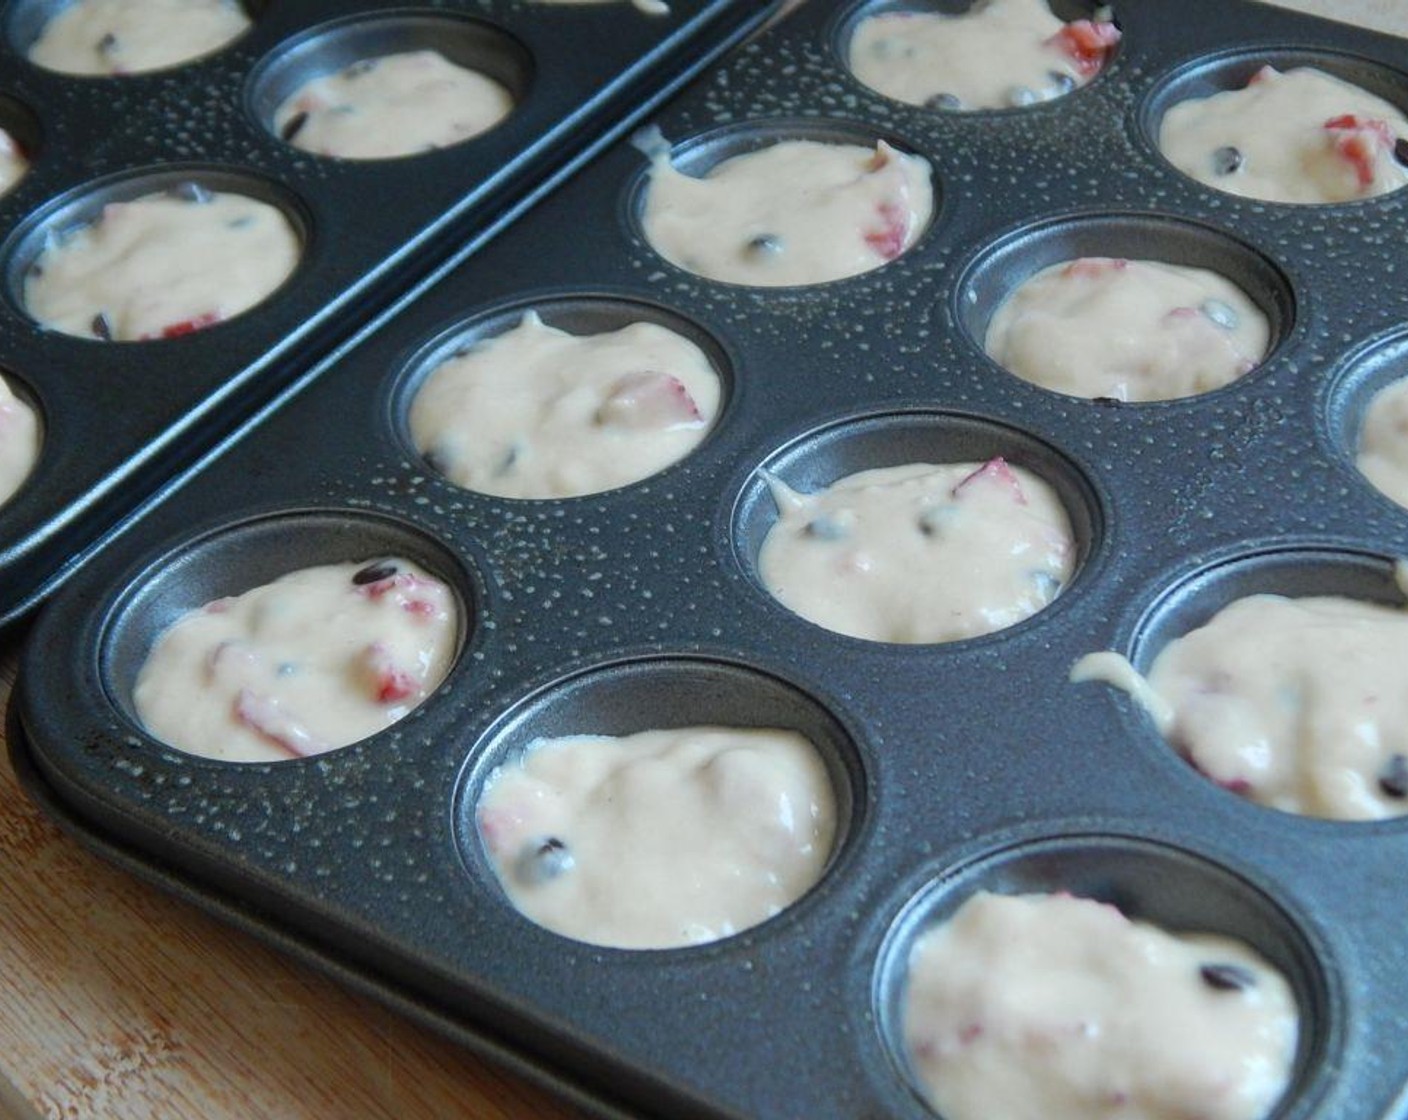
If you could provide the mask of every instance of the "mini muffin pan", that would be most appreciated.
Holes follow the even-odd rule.
[[[803,288],[753,289],[701,280],[665,262],[645,244],[638,218],[647,160],[623,141],[484,248],[306,375],[126,526],[41,616],[25,655],[10,724],[16,759],[34,793],[83,838],[134,869],[465,1040],[512,1060],[605,1115],[676,1117],[928,1117],[895,1039],[904,962],[915,933],[980,887],[1077,891],[1171,928],[1226,933],[1243,939],[1286,973],[1303,1016],[1295,1072],[1274,1120],[1399,1120],[1408,1115],[1408,818],[1347,824],[1296,817],[1251,805],[1195,774],[1122,692],[1066,679],[1081,654],[1110,647],[1144,668],[1162,645],[1238,595],[1339,593],[1401,604],[1392,563],[1408,553],[1408,513],[1374,491],[1352,466],[1358,419],[1373,390],[1408,371],[1402,248],[1408,240],[1408,195],[1319,208],[1241,201],[1186,180],[1160,157],[1151,134],[1172,91],[1236,83],[1247,59],[1322,61],[1408,108],[1408,60],[1402,41],[1236,0],[1132,0],[1114,7],[1125,36],[1107,70],[1085,89],[1034,108],[957,115],[898,105],[862,88],[843,65],[844,41],[865,3],[814,0],[698,80],[657,118],[693,164],[789,135],[881,138],[931,161],[939,203],[931,225],[903,257],[863,276]],[[808,734],[828,762],[841,806],[837,843],[822,881],[793,907],[747,932],[706,946],[644,953],[590,947],[538,929],[509,906],[477,837],[473,808],[488,773],[535,736],[703,723],[782,725]],[[463,650],[444,685],[387,733],[316,759],[235,767],[181,754],[152,741],[131,715],[132,676],[155,633],[184,609],[298,566],[404,551],[456,587],[467,619]],[[949,645],[891,646],[834,635],[783,610],[760,585],[754,561],[773,514],[761,470],[805,491],[865,467],[1000,456],[1046,477],[1069,508],[1079,548],[1076,575],[1048,609],[1002,632]],[[719,421],[694,454],[648,481],[560,502],[496,499],[452,487],[415,453],[404,428],[408,401],[432,357],[510,325],[528,307],[556,326],[597,330],[640,316],[704,341],[726,387]],[[984,357],[979,340],[1000,295],[1046,264],[1083,253],[1140,255],[1217,268],[1243,287],[1271,319],[1275,345],[1259,369],[1207,396],[1133,406],[1071,398],[1018,380]]]
[[[16,619],[71,574],[120,516],[337,340],[363,325],[413,280],[491,235],[540,187],[758,23],[770,6],[757,0],[672,0],[668,14],[650,15],[624,2],[580,5],[508,0],[459,0],[412,8],[362,2],[285,5],[250,2],[251,29],[224,49],[182,66],[126,77],[79,77],[42,69],[23,57],[45,20],[63,5],[52,0],[20,0],[0,16],[0,122],[32,157],[31,171],[0,204],[0,370],[41,411],[45,435],[40,460],[21,491],[0,509],[0,625]],[[94,220],[105,203],[190,184],[252,195],[281,209],[302,240],[302,260],[292,277],[270,298],[231,321],[176,339],[115,344],[44,330],[24,312],[23,278],[48,238]],[[516,107],[498,126],[459,145],[398,160],[346,161],[309,154],[284,143],[272,128],[274,109],[302,81],[371,55],[426,48],[496,78],[514,94]]]

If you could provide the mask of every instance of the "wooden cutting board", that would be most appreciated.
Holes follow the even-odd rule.
[[[443,1120],[454,1117],[565,1120],[576,1113],[538,1089],[410,1023],[108,866],[67,838],[23,797],[0,750],[0,1116],[78,1120]],[[1408,0],[1283,0],[1285,6],[1408,36]],[[18,640],[0,640],[0,710],[8,703]]]

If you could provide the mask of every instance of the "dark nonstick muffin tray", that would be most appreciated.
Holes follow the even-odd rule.
[[[551,175],[563,173],[602,137],[644,109],[765,17],[770,5],[760,0],[674,0],[667,15],[648,15],[626,3],[567,5],[511,0],[457,0],[417,6],[368,3],[247,4],[254,26],[223,50],[173,69],[117,78],[72,76],[42,69],[23,56],[57,2],[20,0],[0,13],[0,121],[33,157],[31,172],[0,204],[0,370],[41,412],[45,440],[35,470],[14,499],[0,507],[0,625],[16,619],[67,577],[117,519],[335,341],[357,329],[417,276],[467,250],[512,216]],[[243,192],[279,207],[302,238],[302,261],[287,283],[259,306],[223,324],[178,339],[109,344],[42,329],[23,311],[24,276],[48,236],[94,220],[103,203],[188,184]],[[465,143],[408,158],[351,162],[308,154],[283,143],[272,127],[274,109],[302,81],[370,55],[428,47],[497,79],[515,94],[516,108],[501,124]]]
[[[132,522],[41,615],[25,653],[10,726],[17,762],[35,793],[82,837],[129,866],[449,1031],[509,1056],[605,1114],[668,1117],[927,1117],[896,1044],[899,976],[915,932],[981,886],[1090,894],[1169,928],[1227,933],[1248,942],[1288,976],[1303,1023],[1293,1079],[1275,1120],[1399,1120],[1408,1115],[1408,819],[1340,824],[1264,810],[1212,785],[1181,761],[1123,693],[1066,679],[1081,654],[1110,647],[1145,667],[1164,642],[1250,591],[1347,594],[1401,604],[1392,562],[1408,553],[1408,517],[1353,469],[1353,445],[1367,397],[1408,368],[1401,248],[1408,238],[1407,192],[1343,206],[1296,207],[1237,200],[1185,180],[1158,155],[1149,133],[1163,107],[1186,90],[1238,84],[1260,62],[1314,61],[1408,106],[1404,42],[1233,0],[1129,1],[1115,7],[1125,38],[1103,76],[1064,100],[1021,110],[956,116],[897,105],[860,87],[840,60],[857,5],[814,1],[697,81],[657,121],[692,167],[780,136],[883,139],[931,160],[939,202],[931,226],[902,258],[865,275],[807,288],[751,289],[701,280],[665,262],[644,243],[638,217],[646,160],[624,142],[352,346],[326,360]],[[841,806],[837,845],[822,881],[793,907],[749,932],[696,948],[638,953],[585,946],[533,926],[507,903],[475,833],[474,803],[491,768],[536,736],[694,723],[773,725],[802,730],[826,757]],[[131,682],[152,637],[183,610],[296,567],[405,552],[456,587],[468,625],[455,669],[431,699],[390,731],[323,757],[272,765],[223,765],[162,748],[132,717]],[[947,645],[899,646],[835,636],[782,609],[760,586],[754,565],[773,512],[760,467],[803,491],[862,467],[1001,455],[1046,477],[1069,508],[1077,540],[1078,572],[1052,606],[997,634]],[[649,317],[704,341],[726,389],[717,425],[693,455],[651,479],[604,494],[555,502],[496,499],[449,486],[412,450],[405,407],[432,354],[508,325],[527,307],[569,330]],[[1096,252],[1213,266],[1241,285],[1269,316],[1275,341],[1266,363],[1228,388],[1187,400],[1113,407],[1048,392],[1001,371],[976,342],[1001,293],[1045,264]]]

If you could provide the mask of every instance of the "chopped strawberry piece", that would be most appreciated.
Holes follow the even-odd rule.
[[[1379,119],[1365,118],[1352,114],[1345,114],[1329,119],[1323,126],[1331,135],[1331,142],[1336,155],[1349,162],[1354,169],[1360,190],[1365,189],[1373,184],[1378,160],[1381,154],[1393,149],[1395,137],[1387,122]]]
[[[704,417],[684,384],[676,377],[660,371],[647,370],[625,374],[612,384],[604,401],[596,411],[595,420],[598,425],[637,429],[656,429],[669,430],[700,425]]]
[[[1101,277],[1112,271],[1122,271],[1127,269],[1129,263],[1126,259],[1114,258],[1091,257],[1077,259],[1068,263],[1061,272],[1062,276],[1090,279]]]
[[[400,669],[391,669],[379,675],[376,696],[378,703],[386,704],[403,700],[415,693],[417,686],[415,679],[408,673]]]
[[[1110,51],[1121,40],[1121,32],[1113,23],[1078,20],[1067,24],[1047,41],[1048,45],[1056,46],[1069,56],[1082,76],[1088,78],[1097,73],[1103,65]]]
[[[1000,483],[1008,488],[1017,503],[1023,505],[1028,504],[1019,480],[1001,455],[991,459],[962,479],[950,492],[955,499],[960,498],[965,488],[986,480]]]
[[[379,640],[366,647],[359,656],[360,666],[363,671],[369,692],[378,703],[388,704],[403,700],[413,695],[418,691],[420,683],[416,674],[396,664],[391,651]]]
[[[399,588],[409,589],[415,587],[419,581],[411,573],[397,573],[382,579],[356,586],[356,593],[375,601],[380,599],[390,592]]]
[[[437,612],[436,604],[424,599],[413,598],[405,601],[402,605],[403,609],[409,613],[422,617],[433,617]]]
[[[221,315],[217,312],[206,312],[197,316],[165,326],[158,333],[148,333],[140,336],[142,340],[161,339],[172,339],[193,333],[215,324],[221,320]]]
[[[892,201],[886,201],[879,204],[878,211],[882,224],[878,230],[867,230],[863,235],[866,243],[884,260],[892,260],[900,256],[906,246],[909,229],[910,216],[906,207]]]
[[[282,711],[276,702],[246,689],[240,689],[234,705],[234,715],[237,720],[293,757],[306,757],[328,750],[328,745],[315,738],[295,720]]]

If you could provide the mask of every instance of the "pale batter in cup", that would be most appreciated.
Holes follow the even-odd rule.
[[[1234,195],[1285,203],[1335,203],[1373,197],[1408,184],[1408,119],[1395,105],[1314,67],[1299,67],[1282,73],[1267,65],[1255,74],[1246,87],[1176,104],[1164,114],[1159,133],[1159,148],[1177,168],[1198,181]]]
[[[0,506],[15,494],[32,471],[39,455],[41,437],[39,419],[33,408],[22,398],[14,393],[4,378],[0,376]]]
[[[243,195],[208,191],[195,183],[104,206],[96,221],[60,236],[43,250],[24,276],[25,310],[45,327],[75,336],[110,341],[170,339],[212,326],[248,310],[274,292],[294,270],[301,252],[300,238],[277,207]]]
[[[29,161],[18,142],[7,132],[0,128],[0,197],[14,188],[29,170]]]
[[[1259,1120],[1268,1115],[1287,1088],[1295,1057],[1298,1028],[1297,1005],[1284,977],[1246,945],[1223,936],[1173,933],[1128,918],[1112,906],[1064,894],[1011,896],[978,892],[948,920],[920,935],[910,954],[903,1004],[903,1033],[909,1064],[931,1106],[946,1120]]]
[[[507,116],[514,104],[511,93],[498,82],[479,72],[454,64],[434,50],[420,50],[359,60],[333,73],[311,79],[289,96],[275,111],[274,129],[283,140],[302,150],[337,158],[367,160],[394,158],[450,146],[483,133]]]
[[[220,599],[184,615],[158,637],[137,676],[132,703],[145,728],[157,739],[189,753],[235,762],[279,761],[316,755],[364,738],[402,719],[431,693],[447,673],[458,642],[459,610],[451,589],[408,560],[394,557],[300,569],[236,596]]]
[[[800,494],[772,479],[771,485],[780,516],[762,544],[757,565],[765,588],[787,608],[831,630],[873,641],[924,643],[951,641],[985,634],[1010,626],[1040,611],[1053,600],[1073,573],[1075,547],[1068,515],[1052,488],[1035,475],[996,457],[986,463],[912,464],[864,471],[844,477],[814,494]]]
[[[1224,386],[1249,372],[1264,358],[1271,338],[1268,319],[1240,288],[1210,270],[1158,262],[1112,258],[1083,258],[1044,268],[1017,287],[996,310],[987,329],[983,348],[999,365],[1027,381],[1070,395],[1126,401],[1156,401],[1192,396]]]
[[[250,21],[237,0],[76,0],[57,9],[28,50],[29,60],[48,69],[72,74],[120,76],[167,68],[196,59],[219,49],[248,29]]]
[[[1408,508],[1408,379],[1401,379],[1379,391],[1372,399],[1365,414],[1356,460],[1357,469],[1379,490],[1401,506]]]
[[[1064,23],[1052,13],[1045,0],[981,0],[963,14],[904,10],[882,12],[861,21],[850,42],[848,65],[859,81],[894,100],[935,109],[959,111],[1021,107],[1060,97],[1090,82],[1100,72],[1121,34],[1110,20],[1080,20]]]
[[[704,352],[686,338],[657,324],[639,321],[613,331],[578,336],[549,326],[530,310],[516,327],[479,343],[433,369],[411,403],[409,420],[412,439],[435,468],[459,486],[498,496],[543,499],[597,493],[647,478],[687,455],[704,439],[716,416],[722,395],[718,375]]]
[[[1154,661],[1146,682],[1120,654],[1089,654],[1073,667],[1072,681],[1103,680],[1129,691],[1147,708],[1162,734],[1197,770],[1222,787],[1256,803],[1287,812],[1338,820],[1372,820],[1408,814],[1408,612],[1376,603],[1337,597],[1292,598],[1263,594],[1236,600],[1199,628],[1169,643]]]
[[[874,148],[804,140],[785,140],[723,161],[699,179],[675,170],[667,149],[653,155],[643,221],[646,236],[654,250],[684,269],[712,279],[753,286],[816,284],[867,272],[901,256],[925,228],[934,210],[930,164],[920,156],[900,153],[881,140]]]
[[[836,830],[835,796],[825,765],[812,744],[797,732],[775,729],[699,726],[641,732],[623,737],[583,736],[537,741],[493,773],[475,811],[480,835],[509,900],[531,920],[562,935],[594,944],[640,949],[677,947],[716,940],[754,926],[791,905],[818,881],[830,855]]]

